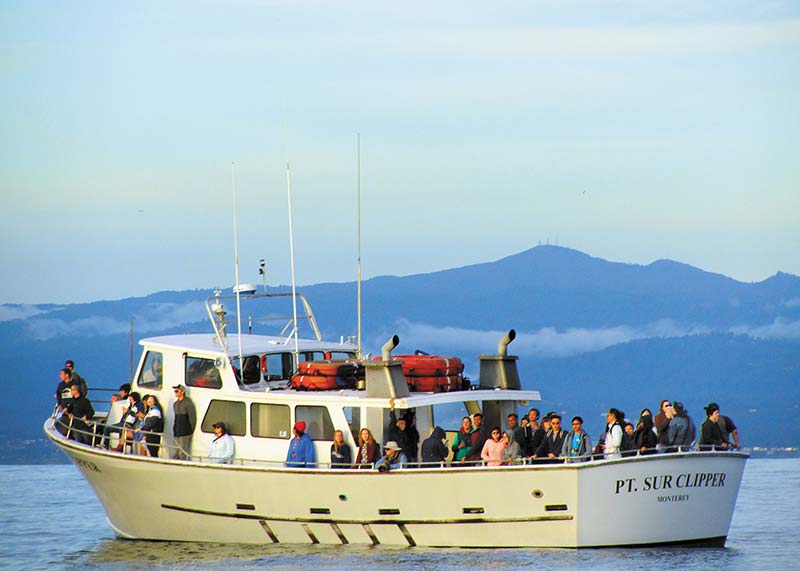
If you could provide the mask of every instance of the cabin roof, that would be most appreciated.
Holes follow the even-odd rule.
[[[214,334],[182,334],[152,337],[143,339],[139,342],[143,347],[194,352],[222,356],[226,355],[226,351],[222,349],[216,340]],[[290,351],[294,351],[295,346],[293,338],[271,336],[252,334],[242,334],[242,354],[272,353]],[[298,339],[299,351],[328,350],[355,351],[356,347],[352,344],[334,342]],[[227,354],[232,355],[239,354],[239,340],[238,335],[234,334],[228,336],[226,341],[228,348]]]

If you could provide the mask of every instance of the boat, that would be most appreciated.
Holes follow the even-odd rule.
[[[45,435],[69,457],[93,489],[116,536],[129,539],[224,543],[366,545],[482,548],[491,547],[548,547],[571,548],[681,544],[724,546],[732,519],[747,455],[738,451],[692,450],[617,458],[590,457],[580,461],[530,462],[493,466],[440,462],[387,471],[331,467],[330,448],[334,430],[341,430],[355,457],[357,433],[368,426],[380,443],[392,409],[414,411],[421,441],[454,410],[457,424],[463,414],[482,411],[488,426],[501,425],[508,414],[541,399],[538,390],[522,390],[516,360],[507,350],[516,335],[512,329],[499,341],[497,352],[480,356],[478,381],[460,384],[453,390],[421,390],[406,378],[402,363],[391,356],[400,339],[391,337],[375,360],[361,354],[354,340],[323,341],[309,304],[301,294],[256,293],[254,289],[237,293],[237,301],[293,296],[303,304],[306,316],[293,316],[277,336],[249,332],[228,336],[224,305],[231,297],[218,291],[205,302],[211,322],[211,332],[141,339],[142,353],[132,381],[133,390],[156,395],[163,405],[166,428],[156,456],[122,453],[95,446],[97,437],[84,443],[58,430],[59,417],[55,414],[44,422]],[[304,362],[356,362],[360,372],[352,385],[323,391],[292,386],[292,377]],[[184,384],[198,412],[188,460],[172,459],[173,387]],[[303,420],[314,442],[317,461],[313,466],[287,466],[285,461],[294,423]],[[213,424],[224,420],[236,445],[232,464],[215,464],[206,456],[214,435]],[[301,318],[311,324],[315,335],[301,340],[296,333]],[[112,422],[120,416],[122,403],[116,402],[98,420]]]

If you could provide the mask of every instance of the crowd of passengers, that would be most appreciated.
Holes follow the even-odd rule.
[[[389,422],[384,431],[385,443],[381,446],[367,427],[360,430],[355,458],[341,430],[335,430],[331,447],[331,467],[390,470],[419,465],[443,465],[453,453],[451,466],[499,466],[526,462],[535,463],[565,462],[693,450],[736,449],[740,447],[738,429],[729,417],[720,415],[719,406],[712,402],[705,407],[706,416],[698,437],[695,425],[682,403],[663,400],[656,416],[647,408],[642,410],[635,425],[625,419],[625,413],[611,407],[606,416],[606,424],[595,447],[583,427],[585,421],[579,416],[573,416],[569,432],[562,424],[562,416],[551,411],[541,418],[538,408],[531,408],[521,422],[516,413],[508,414],[505,428],[486,426],[480,412],[465,417],[450,447],[443,429],[437,425],[429,437],[422,442],[420,459],[420,435],[416,427],[414,411],[410,409],[398,418],[391,398]],[[95,413],[89,400],[87,383],[74,369],[74,361],[68,360],[59,374],[60,381],[55,395],[61,416],[55,426],[63,435],[85,444],[109,448],[112,434],[119,435],[118,445],[110,450],[124,452],[129,445],[133,453],[158,457],[164,425],[164,412],[156,396],[131,392],[131,384],[123,384],[110,402],[126,401],[122,416],[117,423],[98,423],[93,420]],[[183,385],[176,385],[175,390],[173,433],[175,444],[172,458],[187,460],[196,423],[195,408]],[[314,444],[302,420],[294,424],[285,463],[290,467],[314,467],[317,463]],[[208,457],[214,463],[233,463],[235,446],[224,422],[217,422],[213,424],[215,437],[210,446]]]

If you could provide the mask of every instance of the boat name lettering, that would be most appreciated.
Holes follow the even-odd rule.
[[[97,472],[101,472],[98,466],[92,462],[79,459],[74,460],[78,466],[83,468]]]
[[[618,479],[615,483],[615,494],[623,494],[639,492],[644,492],[674,489],[709,487],[725,487],[726,473],[722,472],[706,473],[696,473],[666,474],[647,476],[640,481],[635,478]]]

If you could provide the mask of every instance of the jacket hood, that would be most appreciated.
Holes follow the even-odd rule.
[[[436,426],[433,431],[431,437],[440,440],[446,437],[446,433],[445,432],[440,426]]]

